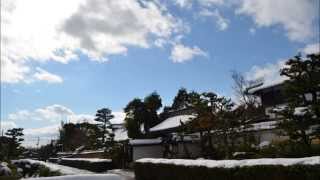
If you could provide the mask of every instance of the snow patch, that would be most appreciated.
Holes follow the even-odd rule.
[[[121,178],[121,176],[114,174],[93,174],[89,175],[77,175],[59,176],[52,177],[36,178],[29,178],[26,180],[123,180],[123,178]]]
[[[266,165],[280,165],[287,166],[300,164],[307,165],[313,165],[320,164],[320,156],[313,156],[315,157],[297,158],[279,158],[273,159],[269,158],[259,159],[235,160],[198,160],[176,159],[160,159],[146,158],[137,160],[136,162],[141,163],[163,164],[170,164],[184,166],[202,166],[210,168],[230,168],[247,166]]]
[[[17,160],[19,161],[27,161],[31,163],[31,164],[38,163],[42,165],[47,167],[48,168],[52,171],[58,171],[63,174],[67,175],[78,174],[92,174],[92,172],[85,170],[83,170],[66,166],[56,164],[42,161],[27,159]]]
[[[75,161],[79,161],[94,162],[112,162],[112,161],[111,159],[107,159],[93,158],[58,158],[58,159],[69,161],[67,160]]]
[[[156,138],[152,139],[133,139],[129,141],[129,144],[134,145],[143,145],[150,144],[148,145],[153,144],[160,144],[162,142],[161,138]]]

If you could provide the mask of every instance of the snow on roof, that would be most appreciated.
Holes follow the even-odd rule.
[[[177,115],[179,116],[174,116],[169,118],[165,120],[159,124],[151,128],[150,129],[151,132],[163,130],[173,128],[179,127],[181,124],[182,121],[184,123],[189,121],[196,116],[192,115]]]
[[[281,84],[286,80],[284,79],[279,79],[281,80],[277,80],[273,82],[265,82],[263,83],[259,86],[254,87],[249,89],[248,92],[248,93],[252,94],[260,90],[265,89],[276,86]]]
[[[155,138],[153,139],[133,139],[129,141],[129,144],[134,145],[145,145],[160,144],[162,142],[161,138]]]
[[[93,162],[112,162],[112,161],[111,159],[107,159],[93,158],[57,158],[60,159],[65,160],[69,161],[68,160],[74,161],[78,161]]]
[[[211,168],[230,168],[246,166],[265,165],[281,165],[286,166],[300,164],[305,164],[311,165],[320,164],[320,156],[313,156],[315,157],[297,158],[279,158],[271,159],[273,158],[258,159],[236,160],[198,160],[176,159],[160,159],[146,158],[137,160],[136,162],[143,163],[164,164],[171,164],[183,166],[201,166]]]
[[[91,175],[85,174],[79,174],[81,175],[76,175],[60,176],[50,177],[46,177],[38,178],[40,177],[33,178],[29,178],[26,180],[122,180],[124,179],[120,176],[115,174],[89,174]]]

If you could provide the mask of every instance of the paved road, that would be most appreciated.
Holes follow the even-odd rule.
[[[134,172],[128,170],[116,169],[114,170],[110,170],[106,173],[110,173],[119,175],[123,177],[123,180],[135,180]]]

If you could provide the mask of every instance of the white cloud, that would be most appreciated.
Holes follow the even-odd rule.
[[[175,4],[182,8],[190,9],[192,6],[192,1],[194,0],[175,0],[175,2],[174,0]]]
[[[207,9],[202,9],[204,10],[200,11],[200,16],[209,17],[213,17],[213,18],[215,21],[217,28],[221,31],[223,31],[227,29],[229,25],[229,23],[230,23],[228,19],[224,18],[216,8],[214,11],[211,11]]]
[[[170,58],[174,61],[173,62],[181,63],[182,62],[189,61],[195,57],[196,56],[207,56],[207,53],[200,49],[199,47],[195,46],[191,48],[191,47],[184,46],[183,44],[177,44],[173,46],[173,49],[172,49]]]
[[[32,62],[41,62],[54,61],[65,64],[73,60],[78,60],[78,51],[89,56],[91,60],[96,60],[102,62],[107,60],[108,55],[125,54],[129,45],[142,48],[147,48],[154,44],[155,39],[161,38],[167,40],[180,33],[184,33],[185,25],[182,21],[172,16],[160,3],[152,1],[124,0],[111,1],[99,0],[57,0],[53,1],[49,0],[3,0],[1,3],[1,12],[2,18],[1,25],[2,29],[1,44],[2,51],[1,58],[1,63],[6,65],[1,67],[3,77],[0,81],[8,83],[26,82],[35,72],[31,65]]]
[[[24,62],[17,61],[13,61],[6,57],[1,55],[1,82],[10,83],[15,83],[26,80],[26,78],[25,78],[30,71],[30,68],[23,63]]]
[[[320,43],[315,43],[313,44],[309,44],[305,46],[302,50],[303,53],[308,54],[316,53],[320,53]]]
[[[51,125],[39,128],[30,128],[24,129],[24,140],[22,143],[23,146],[28,147],[35,147],[37,144],[39,139],[39,144],[40,146],[43,145],[50,143],[50,141],[55,139],[58,137],[59,133],[60,124],[53,124],[55,125]]]
[[[223,5],[225,2],[225,0],[198,0],[199,3],[203,6],[210,6],[219,5]]]
[[[5,132],[4,133],[9,129],[16,128],[17,126],[15,122],[11,121],[2,121],[1,124],[1,131]],[[3,135],[1,133],[3,132],[0,132],[0,135]]]
[[[95,116],[88,114],[78,114],[74,112],[70,109],[62,105],[54,104],[46,107],[38,108],[34,110],[21,110],[15,113],[8,114],[8,120],[2,122],[2,128],[6,130],[10,128],[15,128],[19,122],[26,121],[34,123],[34,121],[42,121],[47,122],[48,125],[43,127],[37,128],[27,128],[24,130],[25,138],[23,145],[28,146],[35,146],[39,136],[40,138],[40,145],[49,143],[51,139],[55,139],[58,135],[58,130],[61,125],[60,124],[61,121],[73,123],[77,123],[86,122],[94,124],[99,123],[94,120]],[[111,113],[116,117],[110,121],[113,123],[124,123],[125,113],[120,111],[116,111]]]
[[[280,70],[285,67],[285,61],[281,60],[274,64],[270,64],[270,63],[263,66],[253,66],[246,74],[246,79],[251,80],[263,80],[264,84],[264,85],[277,84],[282,82],[288,78],[284,76],[280,76]]]
[[[38,67],[36,68],[37,72],[34,74],[34,78],[38,80],[45,81],[47,81],[49,83],[62,83],[63,81],[63,79],[59,76],[48,72]]]
[[[61,105],[55,104],[53,105],[52,105],[41,108],[36,109],[32,111],[28,110],[21,110],[15,113],[12,113],[8,115],[8,120],[13,121],[20,121],[31,120],[51,122],[59,122],[63,120],[65,120],[70,116],[75,114],[68,108]]]
[[[314,22],[319,19],[318,14],[319,9],[316,1],[310,0],[246,0],[242,0],[236,12],[239,14],[242,14],[250,16],[258,27],[268,27],[276,25],[282,26],[286,32],[289,39],[293,41],[304,41],[310,38],[319,32],[315,32]]]
[[[92,123],[96,123],[94,120],[95,116],[94,115],[86,114],[78,114],[74,112],[70,109],[62,105],[57,104],[53,104],[45,107],[34,109],[36,110],[19,110],[18,112],[12,113],[8,115],[8,120],[11,122],[15,121],[16,122],[29,120],[27,121],[34,121],[57,122],[61,122],[61,121],[74,123],[87,122]],[[126,113],[119,111],[115,111],[116,112],[113,112],[115,118],[111,120],[115,123],[119,123],[123,122]]]

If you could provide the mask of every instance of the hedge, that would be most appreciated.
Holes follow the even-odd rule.
[[[293,165],[289,166],[277,165],[264,165],[248,166],[229,168],[223,168],[219,167],[214,168],[210,168],[203,166],[188,166],[169,164],[165,164],[143,163],[135,162],[134,168],[136,180],[320,180],[320,165]]]
[[[75,159],[69,158],[71,159],[65,158],[60,159],[54,158],[50,158],[49,161],[55,163],[76,168],[83,169],[95,172],[102,172],[113,169],[114,167],[113,163],[110,161],[111,162],[105,161],[95,162],[84,160]]]

